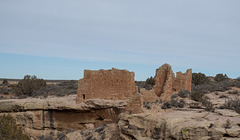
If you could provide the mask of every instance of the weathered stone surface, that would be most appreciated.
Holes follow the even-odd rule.
[[[176,91],[177,92],[181,90],[187,90],[191,92],[191,88],[192,74],[192,69],[189,69],[185,72],[187,73],[177,72],[176,77],[174,80],[173,85],[173,91]]]
[[[86,128],[91,128],[96,127],[103,124],[114,123],[117,121],[117,117],[121,111],[127,109],[129,100],[120,100],[116,101],[100,99],[90,99],[83,103],[76,104],[76,95],[70,95],[72,96],[58,97],[42,99],[31,98],[23,99],[18,99],[0,100],[0,116],[4,114],[9,113],[16,119],[17,124],[23,128],[24,132],[28,135],[33,139],[37,139],[41,136],[52,136],[55,140],[59,134],[65,133],[69,130],[80,130]]]
[[[161,68],[156,69],[155,82],[154,88],[153,88],[156,95],[162,99],[164,101],[168,100],[170,99],[173,92],[177,92],[181,90],[187,90],[191,92],[192,71],[191,69],[188,69],[186,73],[185,73],[178,72],[175,79],[175,77],[171,67],[169,64],[165,64],[160,67]]]
[[[128,107],[127,110],[130,111],[131,115],[132,114],[142,113],[143,112],[142,107],[143,104],[142,95],[138,93],[137,93],[129,99]]]
[[[160,101],[160,97],[159,97],[155,94],[154,90],[147,90],[143,88],[141,88],[140,91],[141,95],[142,93],[143,102],[147,103],[148,102],[155,102],[156,100]]]
[[[78,88],[77,103],[81,103],[87,99],[97,99],[118,100],[123,100],[128,99],[136,93],[136,90],[134,77],[134,73],[126,70],[122,70],[114,69],[114,68],[110,70],[96,70],[98,71],[86,70],[84,72],[84,78],[79,80]]]
[[[147,139],[145,140],[154,139],[208,139],[210,138],[215,140],[223,139],[225,135],[229,136],[233,138],[236,138],[240,136],[240,128],[238,125],[240,118],[236,116],[234,117],[230,117],[220,116],[214,113],[194,111],[195,110],[188,110],[184,111],[171,111],[163,113],[145,113],[129,115],[127,114],[120,114],[119,119],[118,125],[120,130],[121,135],[123,135],[128,138],[137,139]],[[225,130],[224,125],[228,119],[231,120],[232,126],[230,129]]]
[[[169,96],[171,97],[172,92],[172,88],[174,76],[174,74],[170,65],[169,64],[165,64],[163,65],[159,68],[156,71],[155,81],[154,90],[155,93],[159,98],[160,96],[164,99],[162,100],[167,100]]]
[[[66,140],[84,140],[88,139],[95,140],[123,140],[120,136],[119,130],[117,125],[115,124],[105,124],[107,125],[102,125],[97,127],[94,129],[88,129],[67,134],[66,136]]]

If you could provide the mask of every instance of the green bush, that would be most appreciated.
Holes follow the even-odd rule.
[[[217,74],[214,78],[214,79],[216,82],[220,82],[224,81],[228,79],[228,77],[225,73],[225,75],[221,74]]]
[[[20,80],[17,85],[16,88],[17,94],[20,95],[26,95],[31,96],[33,92],[34,91],[35,91],[41,88],[41,87],[45,87],[47,85],[45,80],[41,79],[38,79],[35,75],[31,76],[30,75],[26,75],[25,77],[24,75],[24,79]]]
[[[155,84],[155,80],[152,76],[149,78],[147,78],[145,82],[143,87],[148,90],[151,90]]]
[[[4,115],[0,117],[0,139],[3,140],[28,140],[29,138],[24,134],[23,133],[21,129],[22,128],[18,128],[15,121],[12,116],[8,114],[9,115],[5,115],[4,113]]]
[[[151,75],[151,77],[146,79],[146,83],[144,84],[149,85],[153,85],[151,86],[155,85],[155,80]]]
[[[192,83],[195,85],[200,85],[209,83],[210,79],[209,81],[208,77],[206,77],[206,75],[202,73],[193,73],[192,76]]]

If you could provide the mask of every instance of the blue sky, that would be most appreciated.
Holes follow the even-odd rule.
[[[218,73],[225,73],[230,77],[235,78],[240,76],[240,54],[240,20],[239,16],[240,10],[240,0],[232,0],[228,1],[224,0],[204,0],[198,1],[186,0],[176,1],[170,0],[166,1],[160,0],[145,1],[141,0],[125,0],[117,1],[111,0],[91,1],[73,0],[69,1],[63,0],[43,0],[39,1],[23,0],[12,0],[10,1],[0,1],[0,60],[1,66],[0,73],[0,77],[7,78],[23,78],[24,75],[29,74],[36,75],[41,78],[50,79],[78,79],[82,78],[84,69],[111,69],[112,67],[134,71],[136,80],[145,80],[146,78],[155,74],[155,69],[166,63],[172,65],[174,72],[181,71],[185,72],[186,69],[192,68],[194,72],[201,72],[213,76]]]

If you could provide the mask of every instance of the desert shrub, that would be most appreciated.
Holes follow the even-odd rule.
[[[193,91],[190,96],[191,99],[195,101],[199,101],[197,102],[201,101],[201,100],[204,95],[204,94],[198,91]]]
[[[33,97],[37,97],[41,96],[46,97],[50,95],[55,96],[62,97],[67,95],[76,94],[77,94],[77,90],[78,84],[77,86],[77,81],[72,80],[70,81],[64,81],[59,84],[52,84],[48,85],[45,87],[43,87],[38,90],[34,91],[32,95]]]
[[[179,97],[186,98],[190,95],[190,92],[187,90],[180,90],[178,94]]]
[[[223,127],[226,129],[230,129],[232,127],[231,124],[230,120],[228,118],[227,120]]]
[[[220,95],[219,98],[229,98],[225,95]]]
[[[216,109],[212,106],[214,105],[210,102],[208,98],[204,97],[203,96],[200,100],[200,101],[205,108],[206,111],[208,111],[212,112]]]
[[[206,77],[206,75],[202,73],[193,73],[192,76],[192,83],[195,85],[199,85],[208,83],[209,81],[208,77]]]
[[[151,90],[155,84],[155,80],[152,76],[149,78],[147,78],[145,82],[143,87],[148,90]]]
[[[154,87],[151,85],[144,85],[144,88],[148,90],[150,90]]]
[[[171,97],[171,99],[177,98],[179,96],[177,94],[173,94]]]
[[[234,95],[238,94],[238,91],[236,90],[232,91],[229,91],[228,94],[236,94]]]
[[[208,97],[205,96],[204,98],[204,93],[203,93],[199,91],[195,91],[191,93],[190,98],[195,101],[200,102],[201,102],[203,106],[204,106],[206,111],[214,111],[213,104],[209,101]]]
[[[230,87],[238,86],[239,85],[240,87],[240,81],[239,83],[234,81],[227,80],[225,81],[219,82],[217,83],[213,82],[209,82],[209,84],[200,85],[194,86],[196,85],[192,85],[192,91],[198,91],[202,93],[207,94],[207,93],[216,91],[216,92],[218,91],[223,92],[230,89]]]
[[[155,84],[155,80],[152,76],[149,78],[147,78],[145,84],[154,86]]]
[[[222,107],[221,105],[221,108],[233,110],[240,114],[240,101],[237,97],[236,99],[228,99]]]
[[[8,114],[9,115],[5,115],[4,113],[4,115],[0,117],[0,139],[7,140],[11,140],[9,139],[14,140],[12,139],[19,140],[28,140],[29,138],[24,134],[23,133],[21,129],[22,128],[18,128],[15,121],[12,116]]]
[[[0,87],[0,93],[3,93],[5,95],[9,95],[10,93],[14,93],[16,91],[14,89],[10,88],[7,86],[4,86]]]
[[[2,83],[2,84],[7,85],[9,84],[7,79],[4,79]]]
[[[184,99],[180,99],[180,100],[172,98],[171,100],[164,102],[164,103],[161,108],[164,109],[168,109],[173,107],[178,108],[183,108],[185,104],[185,100]]]
[[[6,95],[9,95],[9,92],[5,92],[2,94]]]
[[[224,75],[220,73],[221,74],[217,74],[214,78],[214,79],[216,82],[220,82],[224,81],[228,79],[228,76],[226,74]]]
[[[149,102],[148,102],[144,104],[144,107],[148,109],[151,109],[151,106]]]
[[[17,85],[16,88],[17,95],[26,95],[31,96],[33,92],[41,88],[41,87],[45,87],[47,85],[45,80],[41,79],[38,79],[35,75],[33,76],[27,75],[23,77],[25,78],[21,80],[20,80]]]

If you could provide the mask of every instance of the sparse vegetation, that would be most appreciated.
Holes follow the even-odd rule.
[[[154,78],[151,77],[147,79],[144,85],[144,88],[148,90],[151,90],[153,87],[155,83],[155,82]]]
[[[206,111],[211,111],[211,112],[215,110],[212,103],[211,103],[207,97],[204,97],[204,93],[198,91],[194,91],[193,93],[192,91],[190,98],[195,101],[200,102],[201,102],[203,106],[204,106]]]
[[[228,79],[228,76],[226,74],[224,75],[220,73],[221,74],[217,74],[214,78],[214,79],[216,82],[220,82],[224,81]]]
[[[180,99],[180,100],[172,98],[170,101],[163,102],[165,103],[162,105],[162,109],[168,109],[173,107],[178,108],[183,108],[185,104],[185,100],[184,99]]]
[[[144,107],[148,109],[151,109],[151,106],[149,102],[145,103],[144,102]]]
[[[150,85],[154,86],[155,84],[155,80],[152,76],[149,78],[147,78],[145,83],[146,85]]]
[[[28,140],[29,138],[24,134],[23,133],[21,129],[22,128],[18,128],[15,121],[12,116],[8,114],[9,115],[5,115],[4,113],[4,115],[0,117],[0,139],[5,140]]]
[[[171,97],[171,99],[177,98],[179,96],[177,94],[173,94]]]
[[[8,85],[9,84],[7,79],[4,79],[2,83],[4,85]]]
[[[182,98],[186,98],[189,97],[190,93],[188,90],[180,90],[178,94],[178,96]]]
[[[230,120],[228,119],[227,118],[226,125],[225,123],[223,127],[226,129],[230,129],[232,127],[231,124]]]
[[[64,96],[72,94],[77,94],[77,90],[78,84],[77,86],[77,81],[72,80],[70,81],[64,81],[59,84],[52,84],[48,85],[45,87],[40,88],[40,89],[33,92],[32,96],[35,97],[41,96],[46,97],[50,95],[55,96],[61,97]]]
[[[205,94],[216,91],[216,92],[220,91],[218,92],[223,92],[230,89],[230,87],[235,87],[233,86],[240,87],[240,82],[231,81],[229,80],[225,80],[227,81],[217,82],[219,83],[211,82],[208,84],[200,85],[194,86],[196,85],[192,85],[192,90],[193,92],[196,91],[200,92],[204,94]]]
[[[17,95],[24,95],[31,96],[33,92],[41,88],[42,87],[46,87],[46,85],[47,85],[45,80],[41,79],[38,79],[35,75],[31,76],[30,75],[26,75],[25,77],[24,75],[24,79],[20,80],[15,88],[17,93]]]
[[[204,94],[198,91],[193,91],[190,96],[190,97],[192,100],[200,102],[202,98],[204,95]]]
[[[231,98],[227,100],[224,105],[219,108],[224,109],[228,109],[233,110],[240,114],[240,100],[238,98],[234,99],[231,99]]]
[[[210,81],[208,77],[206,77],[206,75],[202,73],[192,73],[192,84],[196,85],[200,85],[209,83],[209,81]]]
[[[228,94],[234,94],[234,95],[238,94],[238,91],[236,90],[232,91],[229,91]]]
[[[206,112],[207,111],[213,112],[215,109],[213,106],[213,105],[209,100],[207,97],[202,97],[200,100],[200,101],[205,108]]]

